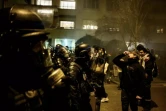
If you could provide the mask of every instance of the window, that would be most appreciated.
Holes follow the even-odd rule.
[[[75,39],[55,39],[54,47],[55,46],[58,44],[60,44],[64,46],[68,46],[69,50],[74,50],[75,46]]]
[[[118,28],[109,28],[109,31],[114,32],[119,32],[121,30]]]
[[[83,3],[84,7],[84,8],[97,9],[99,8],[99,0],[84,0],[84,5]]]
[[[75,9],[75,3],[76,5],[75,0],[66,1],[64,0],[63,1],[61,0],[60,3],[60,8],[63,9]]]
[[[38,13],[49,14],[53,14],[53,10],[52,9],[48,10],[50,9],[38,9],[37,11]]]
[[[159,26],[156,31],[158,32],[156,33],[164,33],[164,29],[163,28],[159,28]]]
[[[52,6],[52,0],[37,0],[37,5],[43,5],[48,6]]]
[[[98,29],[97,22],[92,20],[83,20],[83,29],[89,29],[94,30]]]
[[[74,29],[74,22],[72,21],[60,21],[60,27],[63,27],[65,29]]]

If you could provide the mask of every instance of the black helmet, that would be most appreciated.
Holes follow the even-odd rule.
[[[78,45],[77,45],[75,49],[75,56],[78,57],[88,59],[90,59],[90,55],[89,54],[91,50],[91,49],[90,45],[83,43]]]
[[[1,17],[0,26],[0,54],[3,53],[1,49],[7,50],[9,49],[4,49],[4,47],[13,47],[13,44],[19,44],[19,42],[22,42],[22,39],[28,39],[29,42],[36,42],[41,40],[42,39],[47,39],[47,36],[45,35],[50,34],[44,30],[44,26],[42,21],[40,17],[33,11],[29,9],[24,8],[23,6],[15,5],[12,7],[8,8],[4,8],[0,10],[0,19]],[[10,43],[8,42],[11,41]]]
[[[22,6],[18,5],[14,5],[13,7],[1,9],[0,12],[1,21],[0,22],[0,31],[5,31],[13,29],[18,30],[38,30],[38,31],[42,29],[44,29],[44,25],[41,19],[34,11],[27,8],[27,9]]]
[[[57,44],[55,48],[55,51],[56,55],[57,55],[64,58],[69,58],[69,53],[68,49],[60,44]]]

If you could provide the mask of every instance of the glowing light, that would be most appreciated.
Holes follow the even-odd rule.
[[[41,13],[52,14],[53,12],[53,10],[44,9],[40,9],[36,11],[39,13]]]
[[[66,43],[68,42],[67,39],[64,39],[65,46],[69,45]]]

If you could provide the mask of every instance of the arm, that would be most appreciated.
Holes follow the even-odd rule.
[[[122,54],[118,55],[118,56],[114,58],[112,62],[120,68],[122,69],[126,64],[125,62],[120,60],[121,59],[123,58],[121,57],[127,56],[125,54]]]

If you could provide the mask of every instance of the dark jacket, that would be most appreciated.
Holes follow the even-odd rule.
[[[89,68],[85,68],[86,64],[82,61],[80,61],[76,60],[75,62],[71,62],[69,66],[67,75],[70,79],[70,83],[68,84],[70,88],[70,92],[68,96],[70,101],[69,103],[70,105],[70,111],[92,111],[90,104],[90,102],[89,95],[91,91],[92,93],[92,89],[90,85],[87,80],[84,80],[83,78],[83,74],[86,73],[88,78],[88,75],[86,70]]]
[[[122,69],[122,76],[120,82],[120,87],[123,89],[131,91],[135,91],[137,95],[141,96],[143,95],[143,91],[145,86],[145,71],[141,65],[139,64],[138,60],[134,59],[126,61],[123,61],[119,60],[122,59],[125,55],[123,54],[121,54],[119,55],[113,59],[113,63],[117,65],[118,67]]]
[[[149,55],[150,59],[149,60],[145,62],[145,71],[147,75],[148,73],[148,76],[146,80],[149,82],[153,81],[153,76],[152,71],[154,67],[155,63],[155,60],[154,55],[153,57],[150,53]]]

